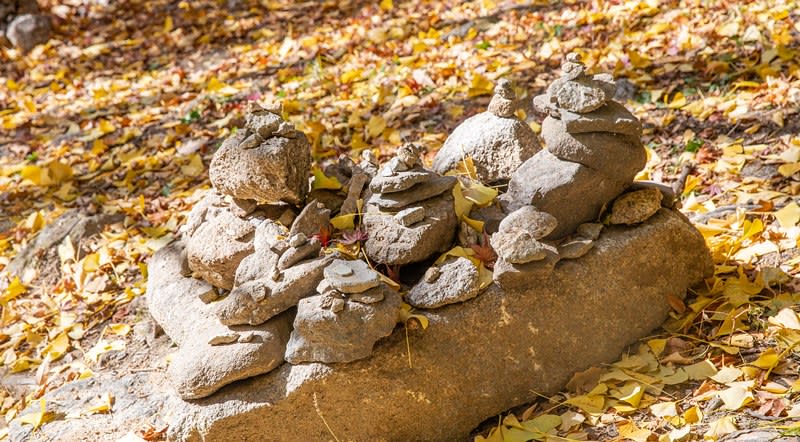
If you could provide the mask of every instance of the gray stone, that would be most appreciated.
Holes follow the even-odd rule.
[[[376,287],[367,290],[361,293],[353,293],[348,295],[349,300],[365,304],[373,304],[381,301],[387,297],[387,291],[393,290],[385,284],[381,284]]]
[[[548,151],[561,159],[579,163],[605,174],[609,177],[621,181],[631,181],[645,167],[647,160],[647,154],[640,140],[628,135],[603,132],[588,132],[571,134],[566,131],[566,125],[563,120],[546,117],[542,125],[542,134]]]
[[[575,231],[578,225],[596,220],[600,214],[601,209],[624,190],[627,183],[615,180],[578,163],[563,161],[545,150],[539,152],[520,167],[509,182],[508,192],[500,196],[501,203],[506,205],[507,210],[514,210],[528,204],[555,217],[558,221],[558,227],[546,238],[553,239],[562,237]]]
[[[648,188],[629,192],[622,195],[615,200],[612,206],[609,221],[612,224],[624,224],[628,225],[637,224],[643,222],[655,214],[661,207],[662,194],[657,188]]]
[[[581,114],[565,111],[561,111],[561,118],[565,123],[568,132],[573,133],[596,132],[606,132],[623,134],[628,135],[636,139],[640,139],[642,134],[642,129],[640,121],[622,105],[613,101],[609,101],[606,105],[592,112]]]
[[[590,251],[595,243],[589,239],[576,239],[574,240],[568,241],[558,246],[558,254],[561,259],[576,259],[581,257]]]
[[[225,200],[224,196],[212,188],[205,192],[200,200],[194,204],[186,219],[184,225],[180,227],[181,236],[184,241],[188,241],[199,227],[209,219],[213,218],[224,212],[228,211],[228,205]]]
[[[575,372],[616,361],[623,350],[661,325],[670,312],[666,294],[680,295],[713,273],[713,265],[701,236],[680,213],[664,209],[644,223],[633,227],[611,226],[602,236],[592,252],[581,259],[561,261],[546,278],[529,280],[517,290],[504,291],[494,285],[472,301],[421,313],[431,322],[426,330],[409,327],[407,336],[401,327],[375,345],[372,357],[346,364],[284,364],[265,375],[234,383],[205,399],[185,401],[173,396],[152,406],[151,415],[167,418],[169,439],[190,442],[230,441],[232,433],[241,441],[278,440],[327,440],[336,437],[351,440],[467,440],[472,430],[483,421],[516,406],[559,392]],[[109,391],[116,398],[115,413],[85,416],[66,437],[61,431],[74,420],[53,420],[36,431],[47,440],[98,440],[97,427],[140,428],[139,411],[164,395],[155,371],[126,376],[123,380],[93,378],[72,383],[45,394],[49,410],[59,412],[79,397],[86,402],[73,408],[84,410],[97,395]],[[15,420],[10,425],[11,440],[23,440],[33,427]],[[144,381],[138,388],[118,388],[104,382],[127,382],[132,375]],[[26,415],[38,406],[37,402],[19,415]]]
[[[323,228],[327,228],[330,223],[330,210],[320,203],[312,199],[303,209],[293,222],[289,234],[291,236],[302,232],[306,237],[310,238],[319,233]]]
[[[446,193],[440,197],[426,200],[418,204],[424,209],[426,216],[424,220],[409,227],[399,224],[394,218],[394,214],[380,211],[377,207],[368,206],[363,219],[363,224],[369,233],[369,237],[364,243],[364,250],[371,260],[388,265],[401,265],[422,261],[438,253],[446,251],[452,243],[458,223],[455,213],[452,194]]]
[[[522,264],[545,259],[549,248],[546,244],[535,239],[529,232],[522,230],[517,230],[510,232],[505,232],[501,231],[494,233],[491,237],[491,244],[496,253],[506,261],[513,264]]]
[[[308,238],[304,233],[300,232],[293,235],[289,238],[288,245],[295,248],[303,245],[308,242]]]
[[[225,333],[226,334],[216,335],[212,336],[208,343],[208,344],[212,346],[219,345],[224,345],[233,343],[239,341],[240,335],[235,332]]]
[[[51,32],[51,24],[49,19],[46,15],[32,14],[23,14],[15,17],[6,30],[6,36],[10,43],[24,52],[28,52],[38,45],[45,43],[49,40]]]
[[[401,298],[394,290],[386,290],[385,299],[377,303],[367,304],[345,300],[343,309],[337,312],[321,307],[326,295],[318,295],[302,299],[299,303],[293,329],[286,351],[285,359],[294,365],[309,362],[336,363],[349,362],[369,357],[376,341],[391,334],[397,322],[400,310]]]
[[[629,190],[633,191],[651,188],[657,189],[662,194],[661,205],[667,208],[673,208],[677,205],[678,201],[675,191],[672,187],[666,184],[658,182],[645,180],[638,180],[640,181],[635,181],[630,185]]]
[[[358,210],[358,200],[361,199],[362,192],[365,186],[371,179],[365,173],[359,173],[352,176],[348,185],[348,194],[340,209],[340,214],[347,214],[356,213]]]
[[[436,177],[437,175],[430,171],[420,168],[407,171],[390,176],[383,176],[379,175],[373,178],[370,184],[370,189],[376,193],[388,193],[404,191],[409,189],[416,184],[427,182]]]
[[[543,279],[547,279],[551,275],[560,259],[556,247],[550,247],[545,252],[545,257],[542,259],[525,263],[517,264],[509,262],[501,257],[495,262],[493,270],[493,279],[496,285],[505,290],[521,289],[527,287]]]
[[[258,327],[245,326],[227,327],[218,321],[214,312],[216,303],[206,304],[199,299],[200,294],[212,288],[205,281],[180,276],[183,242],[176,241],[156,252],[148,264],[148,281],[146,297],[149,312],[167,334],[180,348],[173,356],[168,372],[172,384],[181,398],[194,399],[209,396],[223,386],[235,381],[268,372],[283,362],[282,356],[289,336],[291,318],[286,314]],[[208,344],[215,337],[235,334],[252,333],[256,336],[250,343],[232,343],[221,346]]]
[[[498,230],[499,232],[508,233],[520,231],[526,232],[534,239],[540,239],[545,237],[555,230],[558,224],[557,219],[548,213],[543,212],[532,206],[523,206],[511,213],[500,221]]]
[[[436,172],[443,173],[456,168],[468,156],[472,158],[478,178],[482,183],[492,183],[508,180],[516,169],[525,161],[541,149],[536,135],[528,124],[516,118],[507,118],[499,117],[489,112],[484,112],[468,118],[452,132],[434,158],[432,168]]]
[[[233,286],[236,270],[240,262],[254,251],[253,239],[255,228],[251,223],[236,216],[231,211],[223,211],[213,218],[208,219],[195,230],[193,235],[188,239],[186,247],[189,267],[207,281],[215,286],[230,290]]]
[[[604,90],[596,85],[594,81],[582,79],[583,78],[573,79],[564,78],[554,81],[548,89],[548,93],[555,99],[556,105],[559,108],[567,111],[579,113],[587,113],[596,110],[605,104],[607,100]]]
[[[246,149],[240,146],[244,136],[243,131],[226,139],[214,155],[209,170],[209,178],[216,189],[222,193],[240,199],[250,199],[262,203],[274,203],[282,201],[297,205],[304,200],[308,191],[308,178],[311,162],[310,145],[305,135],[299,132],[295,138],[276,136],[268,138],[256,147]]]
[[[316,287],[323,278],[323,269],[336,258],[336,253],[300,263],[280,273],[277,279],[273,279],[267,270],[258,277],[241,281],[237,279],[237,285],[228,296],[212,304],[215,315],[223,325],[240,325],[244,324],[257,325],[265,322],[296,305],[302,298],[314,295]],[[260,251],[248,258],[256,258]],[[251,265],[247,265],[254,268],[258,263]]]
[[[431,309],[468,300],[477,296],[480,291],[480,285],[478,269],[469,259],[461,257],[449,259],[436,267],[439,274],[435,280],[430,282],[425,277],[412,287],[405,296],[406,301],[411,305],[418,308],[427,308]]]
[[[335,289],[345,294],[360,293],[378,286],[381,282],[380,274],[370,268],[366,262],[359,260],[350,260],[336,259],[324,269],[324,279]]]
[[[425,211],[423,207],[412,207],[410,208],[404,209],[393,216],[401,225],[405,227],[409,227],[425,219]]]
[[[603,229],[603,224],[599,223],[583,223],[577,227],[576,232],[580,237],[587,239],[594,240],[598,239]]]
[[[318,257],[322,248],[321,243],[318,239],[313,238],[298,247],[292,247],[284,252],[279,259],[277,263],[277,267],[280,271],[284,271],[300,262],[304,260]]]
[[[456,184],[457,178],[450,176],[438,176],[426,182],[418,184],[404,191],[389,193],[375,194],[370,198],[369,203],[383,209],[401,209],[410,205],[441,195],[450,191]]]
[[[604,93],[607,100],[611,100],[616,96],[618,87],[617,83],[614,79],[612,75],[607,73],[601,73],[593,76],[592,79],[596,87],[598,87],[603,90]]]

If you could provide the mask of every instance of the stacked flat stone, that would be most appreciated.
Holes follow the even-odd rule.
[[[550,239],[560,238],[573,232],[580,224],[596,220],[602,208],[625,190],[646,163],[646,153],[641,142],[641,124],[624,106],[612,100],[616,87],[612,78],[605,74],[588,76],[585,67],[573,53],[562,66],[563,76],[551,84],[546,93],[534,99],[534,106],[538,111],[548,114],[542,125],[542,135],[546,144],[546,150],[541,151],[525,162],[513,175],[507,193],[500,198],[508,210],[515,210],[523,206],[531,205],[554,216],[558,222],[558,227],[549,234]]]
[[[398,149],[397,155],[388,162],[370,182],[371,197],[368,201],[363,220],[370,237],[365,243],[366,254],[373,260],[386,265],[401,265],[422,261],[437,253],[444,251],[451,245],[457,226],[452,189],[458,180],[454,177],[439,175],[422,167],[418,150],[415,145],[404,145]]]
[[[335,259],[324,270],[324,278],[316,288],[317,294],[300,300],[291,335],[286,350],[285,359],[291,363],[319,362],[326,363],[348,362],[369,357],[376,341],[392,333],[397,321],[401,300],[399,294],[381,281],[380,275],[369,267],[364,261]]]
[[[528,124],[516,117],[515,112],[518,106],[517,99],[509,80],[501,79],[497,84],[487,111],[471,117],[460,124],[446,140],[434,159],[432,169],[441,174],[456,168],[468,157],[472,158],[478,179],[485,183],[507,182],[515,170],[526,160],[540,150],[536,135]]]

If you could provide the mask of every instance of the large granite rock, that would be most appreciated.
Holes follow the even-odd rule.
[[[277,440],[290,439],[301,433],[308,439],[326,439],[331,436],[316,411],[320,411],[335,434],[358,440],[372,439],[443,440],[463,439],[482,420],[518,404],[535,399],[535,393],[553,393],[563,386],[574,372],[616,359],[624,348],[662,323],[669,310],[665,295],[680,293],[712,272],[712,264],[702,238],[681,214],[664,209],[637,228],[608,227],[588,254],[579,259],[560,262],[546,279],[530,280],[526,288],[505,292],[494,287],[471,301],[425,313],[431,322],[427,330],[409,332],[413,366],[409,367],[404,333],[395,333],[377,344],[371,358],[343,365],[307,364],[285,365],[267,375],[228,387],[212,399],[190,403],[174,400],[170,434],[174,440],[205,441],[225,440],[236,429],[239,440],[260,440],[266,431]]]
[[[289,336],[292,319],[290,315],[281,315],[259,326],[226,326],[218,322],[213,304],[205,304],[201,299],[201,295],[213,289],[206,281],[180,275],[184,265],[183,242],[177,241],[161,249],[152,257],[148,267],[148,284],[146,298],[151,315],[162,327],[167,335],[179,346],[168,371],[179,396],[185,399],[194,399],[210,395],[226,384],[270,371],[283,362],[283,356]]]
[[[284,440],[329,440],[335,436],[351,440],[463,440],[482,421],[512,407],[558,391],[576,371],[615,360],[625,348],[661,324],[670,310],[665,295],[680,294],[713,271],[710,256],[700,235],[680,213],[662,208],[655,216],[635,227],[612,226],[604,230],[591,252],[578,259],[561,261],[545,279],[530,280],[521,289],[504,291],[494,286],[470,301],[425,312],[431,324],[426,330],[409,330],[408,341],[401,329],[376,344],[370,358],[344,364],[307,363],[296,365],[284,364],[270,373],[227,386],[209,398],[187,402],[172,394],[161,408],[169,426],[169,440],[194,442]],[[12,440],[19,440],[24,428],[17,419],[11,425]],[[71,433],[72,440],[92,439],[92,435]],[[57,396],[71,385],[45,395],[46,400]],[[46,436],[54,423],[38,429]],[[99,393],[106,392],[103,384],[92,387]],[[411,347],[411,364],[406,348]]]

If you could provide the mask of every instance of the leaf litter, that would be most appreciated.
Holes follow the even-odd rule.
[[[477,440],[714,440],[750,428],[769,428],[788,435],[800,433],[798,292],[800,195],[800,83],[798,2],[675,2],[641,1],[548,3],[535,1],[321,2],[234,1],[224,8],[213,2],[168,2],[161,0],[121,9],[98,2],[41,2],[55,16],[55,37],[26,55],[4,48],[0,54],[0,271],[39,232],[70,207],[125,216],[84,245],[65,240],[59,247],[61,277],[54,286],[37,286],[35,274],[0,277],[0,348],[3,371],[36,374],[37,388],[22,394],[0,389],[1,411],[8,421],[33,402],[41,411],[20,418],[36,427],[50,419],[42,395],[62,382],[91,376],[101,354],[124,347],[136,318],[125,314],[128,304],[145,293],[147,257],[173,238],[200,190],[208,187],[206,169],[215,148],[240,125],[248,101],[282,102],[285,115],[310,137],[316,162],[369,149],[384,158],[404,140],[416,140],[427,149],[427,161],[461,119],[483,110],[497,78],[511,78],[527,100],[551,81],[564,54],[579,50],[588,66],[624,78],[622,98],[643,122],[649,162],[639,178],[675,183],[685,213],[706,238],[716,265],[715,275],[683,299],[679,294],[669,297],[670,318],[657,334],[632,347],[618,362],[577,374],[563,392],[503,416],[482,430]],[[492,190],[472,180],[466,164],[460,178],[462,220],[480,232],[482,225],[466,216],[470,205],[492,201]],[[357,217],[336,220],[336,246],[358,253]],[[493,252],[482,244],[452,252],[490,270]],[[315,173],[315,187],[337,189],[336,179]],[[110,396],[81,412],[105,412],[114,406]],[[425,318],[407,311],[405,321]]]

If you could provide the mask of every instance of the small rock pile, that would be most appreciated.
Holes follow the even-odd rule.
[[[449,248],[455,234],[458,221],[455,214],[452,190],[458,180],[454,177],[439,175],[422,167],[418,149],[409,143],[399,148],[395,157],[390,160],[370,182],[371,197],[368,201],[363,220],[369,236],[365,244],[365,250],[370,259],[386,265],[401,265],[422,261]]]
[[[441,174],[458,167],[468,156],[472,158],[478,179],[485,183],[507,182],[518,167],[537,152],[540,148],[536,135],[528,124],[516,117],[515,112],[518,106],[517,99],[509,80],[501,79],[497,85],[487,111],[471,117],[459,125],[447,139],[434,158],[432,169]]]
[[[0,2],[0,43],[4,44],[9,43],[24,52],[28,52],[38,45],[45,43],[49,40],[52,28],[49,17],[42,15],[37,0],[12,0]]]
[[[575,55],[571,54],[562,66],[563,75],[550,86],[545,94],[533,99],[536,110],[548,114],[542,125],[542,133],[546,147],[523,164],[513,175],[506,194],[501,197],[508,211],[512,211],[526,205],[533,205],[539,210],[550,214],[558,221],[558,225],[547,237],[557,239],[574,232],[578,225],[597,220],[602,208],[630,186],[636,174],[646,164],[646,153],[641,142],[641,123],[624,106],[612,100],[616,86],[610,76],[603,74],[589,77]]]
[[[391,334],[397,322],[401,299],[399,294],[381,281],[380,275],[369,267],[363,260],[352,261],[337,259],[324,269],[324,278],[316,288],[317,295],[304,298],[299,302],[291,336],[286,351],[286,360],[291,363],[318,362],[326,363],[349,362],[368,357],[372,352],[373,346],[378,340]]]

